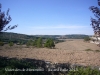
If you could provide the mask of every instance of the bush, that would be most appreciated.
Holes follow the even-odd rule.
[[[100,50],[95,50],[95,52],[100,52]]]
[[[14,45],[13,41],[12,43],[11,41],[9,44],[10,47]]]
[[[68,75],[100,75],[100,71],[96,69],[92,69],[89,67],[87,68],[78,68],[78,70],[76,71],[70,71],[69,70]]]
[[[32,46],[37,46],[37,40],[35,39],[32,44]]]
[[[38,48],[42,47],[42,38],[38,38],[37,43],[36,41],[37,47],[40,47]]]
[[[30,46],[30,42],[28,41],[26,44],[27,48],[28,47]]]
[[[51,39],[47,39],[46,44],[45,42],[44,47],[50,48],[54,48],[55,46],[54,41]]]
[[[92,51],[94,50],[88,49],[84,50],[87,51]]]
[[[0,42],[0,46],[3,46],[5,44],[2,42]]]
[[[85,37],[84,40],[85,41],[87,42],[91,40],[89,37]]]

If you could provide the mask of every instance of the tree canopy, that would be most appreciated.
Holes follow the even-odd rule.
[[[96,35],[100,36],[100,8],[93,6],[92,5],[89,9],[93,12],[96,19],[92,18],[91,19],[91,24],[95,35]],[[100,7],[100,0],[98,0],[98,4]]]
[[[47,39],[46,43],[44,45],[45,47],[50,48],[54,48],[55,46],[54,41],[51,39]]]
[[[10,25],[7,27],[6,26],[10,23],[11,20],[12,20],[11,16],[9,14],[10,9],[8,8],[8,9],[6,13],[2,11],[1,10],[2,9],[2,5],[0,4],[0,33],[1,31],[7,31],[7,30],[10,30],[16,28],[18,25],[14,25],[14,26],[12,26]],[[6,27],[6,28],[5,27]]]

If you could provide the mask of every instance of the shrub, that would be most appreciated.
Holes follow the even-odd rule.
[[[46,44],[45,42],[44,47],[50,48],[54,48],[55,46],[54,41],[51,39],[47,39]]]
[[[30,42],[28,41],[26,44],[27,48],[28,47],[30,46]]]
[[[2,42],[0,42],[0,46],[3,46],[5,44]]]
[[[37,43],[36,41],[37,47],[40,47],[38,48],[42,47],[42,38],[38,38]]]
[[[100,50],[95,50],[95,52],[100,52]]]
[[[10,47],[14,45],[13,41],[12,43],[11,41],[9,44]]]
[[[88,49],[84,50],[87,51],[92,51],[94,50]]]
[[[89,37],[85,37],[84,40],[85,41],[87,42],[91,40]]]

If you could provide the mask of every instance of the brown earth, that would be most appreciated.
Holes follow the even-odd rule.
[[[10,49],[6,48],[0,49],[0,56],[4,56],[4,57],[6,56],[12,58],[12,57],[21,58],[25,58],[38,59],[47,61],[51,61],[53,63],[69,63],[67,62],[74,64],[78,64],[87,66],[91,65],[89,66],[100,66],[100,51],[96,51],[96,50],[100,50],[100,46],[99,48],[97,45],[90,43],[84,42],[81,38],[80,40],[78,39],[79,40],[75,39],[71,39],[67,40],[64,42],[56,44],[56,48],[55,49],[41,48],[24,48],[26,47],[22,48],[12,48]],[[90,49],[93,51],[86,51],[86,49]]]

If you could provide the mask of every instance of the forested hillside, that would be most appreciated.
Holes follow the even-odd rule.
[[[37,38],[35,36],[31,36],[23,34],[13,33],[6,32],[2,32],[0,35],[0,40],[6,42],[12,41],[16,43],[16,42],[21,41],[25,41]]]
[[[14,33],[6,32],[2,32],[0,35],[0,40],[5,42],[8,41],[19,42],[17,41],[23,40],[24,41],[37,39],[38,37],[42,37],[43,39],[50,38],[57,40],[58,39],[83,39],[89,35],[74,34],[70,35],[30,35],[22,34]]]

